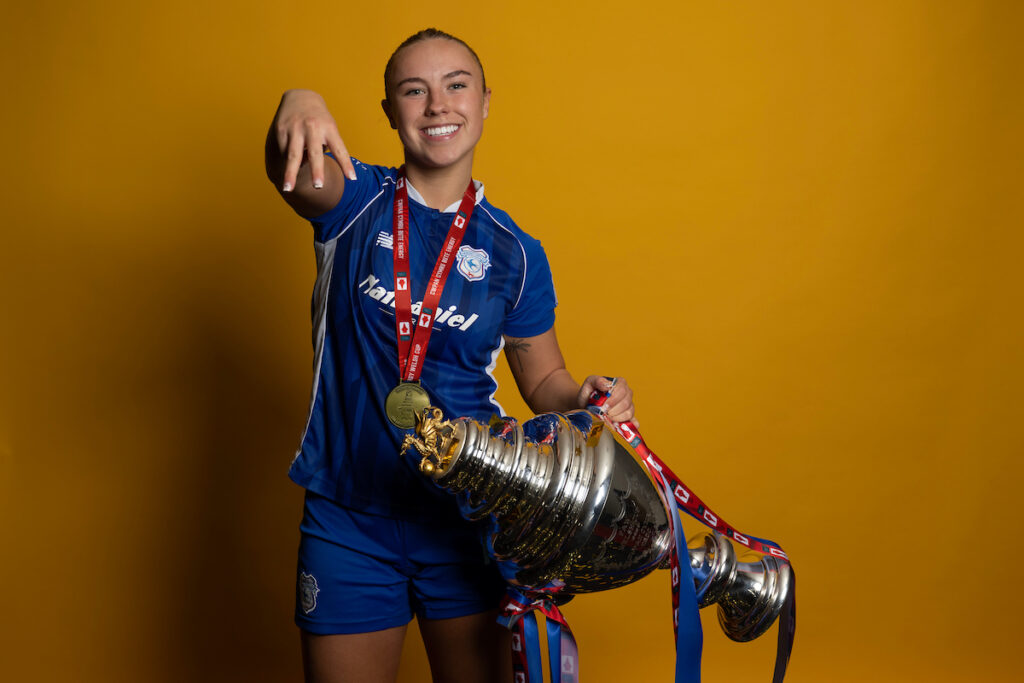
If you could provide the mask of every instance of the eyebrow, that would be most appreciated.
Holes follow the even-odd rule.
[[[442,78],[447,79],[463,76],[468,76],[473,77],[472,73],[465,70],[455,70],[444,75]],[[410,77],[402,80],[395,84],[396,88],[405,84],[413,82],[423,83],[426,84],[426,80],[420,77]]]

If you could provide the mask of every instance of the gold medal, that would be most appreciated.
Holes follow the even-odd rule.
[[[415,425],[415,417],[425,408],[430,407],[430,400],[427,393],[418,382],[402,382],[389,392],[385,402],[385,412],[390,422],[401,429],[412,429]]]

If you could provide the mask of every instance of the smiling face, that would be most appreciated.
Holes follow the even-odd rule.
[[[405,149],[406,164],[425,171],[429,169],[451,169],[471,174],[473,151],[482,133],[484,120],[488,114],[490,91],[485,89],[480,66],[469,50],[458,42],[442,38],[431,38],[414,43],[401,49],[394,59],[387,86],[387,99],[381,102],[392,126],[396,129]]]

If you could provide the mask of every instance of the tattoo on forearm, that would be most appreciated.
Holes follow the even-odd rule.
[[[528,352],[531,344],[522,339],[510,339],[506,345],[506,354],[510,361],[510,365],[514,361],[518,366],[518,370],[522,371],[524,367],[523,359],[520,354]]]

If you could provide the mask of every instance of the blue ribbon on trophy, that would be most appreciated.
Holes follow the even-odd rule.
[[[578,683],[579,658],[576,641],[564,617],[552,599],[545,597],[531,597],[519,589],[510,586],[500,609],[498,623],[513,631],[512,644],[514,683],[543,683],[540,638],[536,615],[537,611],[545,616],[549,661],[548,670],[552,683]]]
[[[647,448],[633,423],[605,423],[600,412],[608,393],[593,395],[590,410],[543,414],[521,424],[510,418],[492,420],[489,426],[464,417],[447,422],[438,408],[428,407],[416,416],[416,434],[406,436],[401,452],[419,451],[421,472],[456,497],[461,514],[469,520],[487,520],[485,542],[510,590],[499,621],[512,629],[516,683],[543,683],[536,611],[546,616],[550,675],[553,683],[579,683],[577,646],[559,607],[577,594],[615,588],[638,580],[660,566],[672,569],[677,683],[699,683],[702,636],[698,609],[717,603],[720,625],[731,640],[748,641],[761,635],[781,616],[774,683],[782,683],[795,631],[795,579],[786,554],[773,542],[739,533],[708,508]],[[690,548],[685,541],[681,511],[713,529]],[[764,554],[758,562],[738,562],[733,544]],[[617,432],[629,447],[614,439]]]

